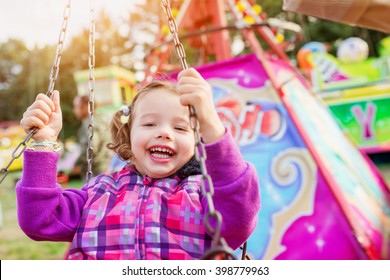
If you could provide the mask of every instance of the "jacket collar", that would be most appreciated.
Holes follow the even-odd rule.
[[[125,167],[126,168],[132,173],[142,178],[142,181],[146,183],[146,182],[151,183],[151,182],[156,180],[157,181],[167,179],[173,179],[179,181],[180,181],[192,175],[202,174],[201,173],[201,169],[199,163],[195,158],[195,156],[193,156],[185,165],[174,174],[168,177],[162,178],[157,180],[147,175],[143,175],[138,171],[134,165],[130,163],[130,164]]]

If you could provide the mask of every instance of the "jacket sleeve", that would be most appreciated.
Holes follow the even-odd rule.
[[[87,193],[85,188],[80,190],[76,189],[64,189],[56,182],[57,176],[57,164],[60,154],[56,152],[45,152],[26,150],[24,153],[24,162],[21,181],[20,179],[16,186],[18,221],[21,228],[27,236],[35,240],[42,241],[71,241],[81,218],[82,211],[87,198]]]
[[[221,231],[221,236],[224,237],[230,247],[235,250],[247,240],[255,229],[258,218],[258,213],[260,209],[260,195],[257,174],[255,167],[251,164],[243,160],[241,153],[229,130],[224,135],[218,142],[211,144],[205,146],[207,155],[206,164],[207,170],[212,179],[214,187],[214,191],[213,200],[215,208],[221,213],[223,219]],[[203,196],[202,203],[206,211],[208,211],[207,201]]]

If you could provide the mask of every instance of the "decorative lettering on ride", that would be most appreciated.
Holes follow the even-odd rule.
[[[235,115],[234,109],[228,105],[218,106],[217,109],[219,115],[225,126],[230,128],[235,139],[239,145],[246,145],[253,144],[259,136],[270,137],[277,134],[281,127],[281,114],[275,109],[263,111],[260,104],[250,104],[245,106]]]
[[[362,141],[366,141],[375,139],[374,124],[376,111],[376,107],[375,104],[368,102],[367,104],[366,102],[365,114],[362,109],[361,105],[356,105],[352,106],[351,111],[353,116],[356,118],[360,125],[361,129],[361,133]]]
[[[285,132],[285,122],[278,108],[279,100],[274,97],[267,87],[263,87],[255,89],[250,89],[238,86],[230,82],[225,81],[225,85],[219,80],[216,86],[215,80],[213,85],[219,96],[215,102],[216,108],[219,116],[226,127],[230,128],[234,138],[240,146],[250,145],[256,142],[258,137],[260,136],[272,139],[272,138]]]

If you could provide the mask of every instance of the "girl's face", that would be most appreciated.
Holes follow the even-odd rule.
[[[142,174],[146,174],[153,178],[162,178],[170,176],[180,169],[184,164],[188,162],[193,155],[195,142],[194,135],[189,123],[189,112],[188,107],[180,105],[179,95],[163,88],[154,89],[140,98],[136,104],[130,135],[132,151],[136,168]]]

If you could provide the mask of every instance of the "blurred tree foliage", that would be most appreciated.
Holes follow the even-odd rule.
[[[165,14],[161,6],[160,0],[147,0],[145,5],[135,4],[127,19],[122,19],[122,22],[114,21],[103,11],[99,11],[96,18],[96,67],[111,65],[119,65],[138,73],[143,73],[145,66],[143,62],[149,50],[155,43],[162,22],[166,23]],[[23,41],[12,39],[0,43],[0,121],[20,120],[24,111],[33,101],[38,92],[46,92],[48,84],[50,71],[53,62],[56,46],[49,46],[28,48]],[[376,43],[387,35],[380,32],[345,25],[296,14],[286,13],[281,10],[283,0],[257,0],[269,17],[273,17],[294,22],[300,25],[303,29],[303,38],[288,54],[293,60],[298,49],[304,44],[311,41],[327,42],[331,47],[330,51],[334,52],[340,40],[353,36],[360,37],[367,41],[371,49],[371,55],[376,55],[375,50]],[[67,42],[61,60],[60,70],[56,86],[60,92],[64,119],[64,128],[61,136],[62,140],[74,135],[78,124],[73,115],[72,108],[72,101],[77,91],[73,73],[78,70],[88,69],[88,59],[89,55],[88,36],[89,30],[85,29],[77,35],[71,38],[66,37]],[[187,49],[187,43],[183,42],[189,60],[194,60],[197,54],[195,50]]]
[[[17,109],[25,104],[28,99],[26,93],[29,88],[29,80],[28,78],[31,71],[28,58],[29,58],[30,53],[23,42],[19,40],[10,39],[8,42],[0,45],[0,120],[12,120],[19,116]]]
[[[27,107],[31,105],[38,93],[46,93],[49,82],[49,75],[54,59],[57,46],[49,46],[28,48],[23,41],[12,39],[0,44],[0,122],[5,121],[19,121]],[[63,113],[63,129],[60,136],[62,140],[75,135],[79,124],[73,114],[72,102],[74,97],[77,93],[77,88],[73,77],[73,73],[78,70],[88,69],[89,49],[89,29],[84,29],[76,36],[65,39],[65,45],[61,59],[59,74],[57,79],[55,88],[59,90],[61,95],[61,105]],[[118,28],[103,10],[101,11],[96,20],[96,26],[95,67],[99,67],[114,64],[113,61],[119,56],[126,53],[130,50],[124,47],[125,43],[128,39],[119,33]]]

